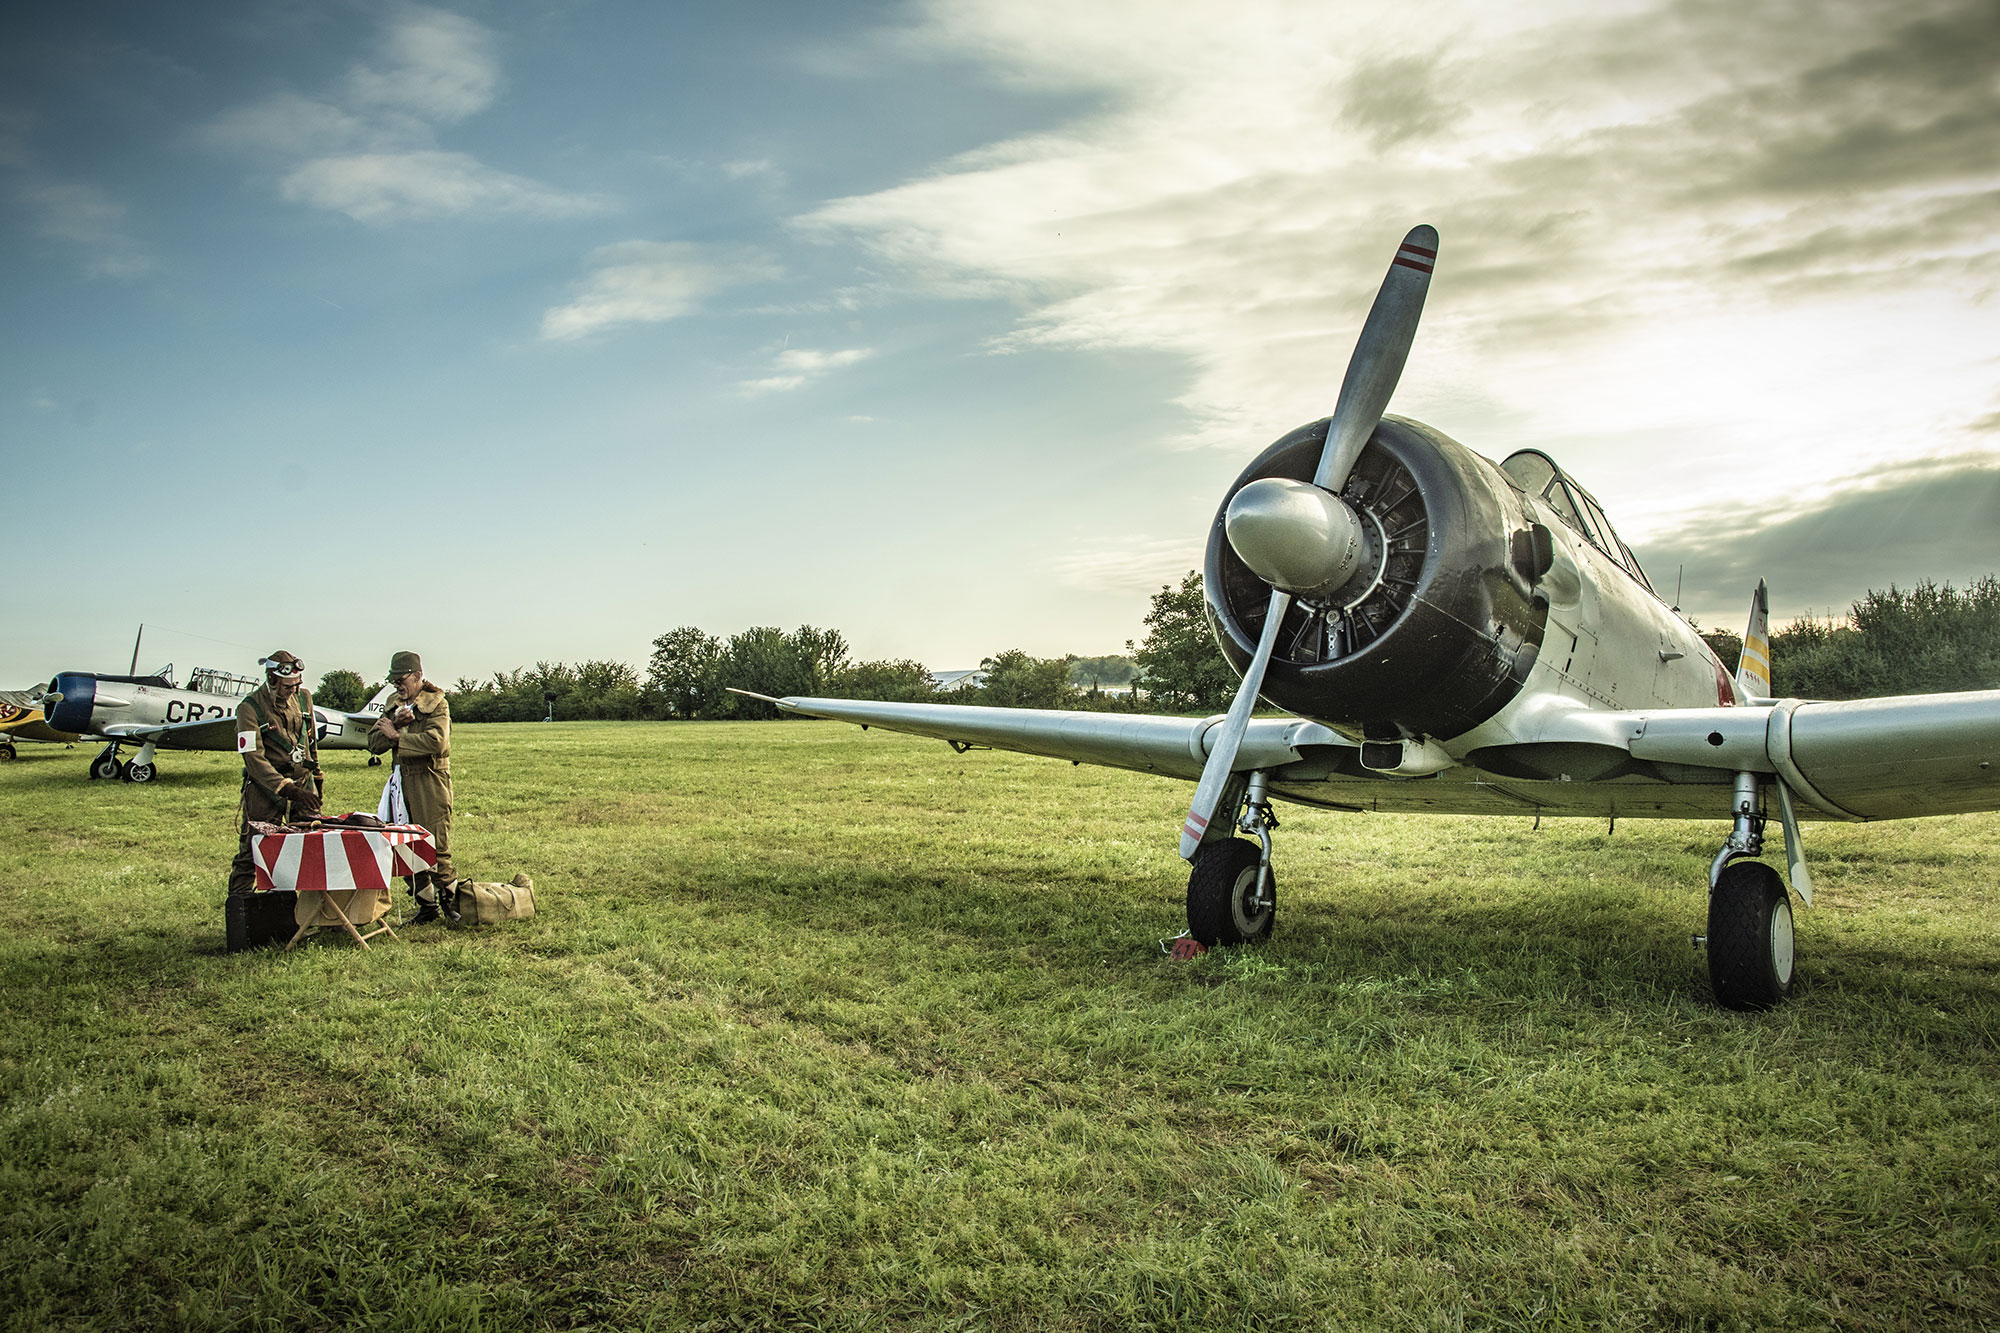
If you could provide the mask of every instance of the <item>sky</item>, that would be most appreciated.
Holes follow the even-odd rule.
[[[11,489],[0,547],[17,593],[0,635],[0,686],[19,688],[63,670],[125,671],[144,623],[140,665],[250,672],[275,647],[374,679],[406,647],[443,683],[548,661],[644,661],[663,632],[809,624],[842,631],[857,659],[914,658],[942,671],[1015,647],[1040,656],[1122,652],[1159,588],[1199,565],[1208,525],[1231,480],[1271,439],[1330,412],[1360,323],[1404,231],[1430,222],[1442,246],[1422,325],[1392,406],[1491,458],[1541,447],[1598,497],[1661,589],[1706,628],[1740,628],[1757,578],[1769,580],[1774,619],[1844,613],[1865,591],[2000,571],[2000,0],[1831,3],[1157,0],[662,4],[615,0],[498,0],[439,7],[359,0],[215,0],[196,6],[80,1],[0,12],[0,454]]]

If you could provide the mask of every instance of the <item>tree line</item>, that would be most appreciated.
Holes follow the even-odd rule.
[[[817,696],[912,702],[957,702],[995,706],[1205,714],[1226,709],[1238,682],[1217,647],[1205,613],[1201,574],[1194,570],[1152,597],[1141,640],[1125,644],[1129,655],[1040,658],[1014,648],[981,660],[982,683],[940,693],[927,666],[912,659],[856,661],[842,633],[805,624],[792,631],[757,626],[724,638],[687,625],[657,637],[645,672],[616,661],[542,662],[480,680],[461,678],[447,690],[454,719],[463,722],[605,719],[761,719],[781,716],[769,702],[730,692],[730,687],[772,697]],[[1928,582],[1864,595],[1844,622],[1807,617],[1772,636],[1773,689],[1776,696],[1826,699],[2000,688],[2000,579],[1990,574],[1963,590]],[[323,705],[352,711],[380,688],[345,670],[327,673],[314,697]],[[1734,631],[1703,633],[1727,666],[1737,665],[1742,641]]]
[[[2000,688],[2000,579],[1990,573],[1961,590],[1923,580],[1910,589],[1871,590],[1853,605],[1845,621],[1810,617],[1798,620],[1770,636],[1773,697],[1835,700]],[[1736,666],[1741,651],[1741,635],[1722,630],[1703,635],[1728,667]]]

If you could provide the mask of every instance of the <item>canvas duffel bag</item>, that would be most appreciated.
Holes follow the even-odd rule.
[[[509,884],[461,880],[454,887],[461,925],[484,925],[530,918],[535,915],[532,880],[522,873]]]

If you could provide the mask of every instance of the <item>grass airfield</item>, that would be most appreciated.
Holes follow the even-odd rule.
[[[1416,818],[1279,809],[1279,926],[1269,944],[1170,963],[1156,942],[1180,930],[1184,867],[1173,853],[1189,785],[821,723],[464,726],[455,738],[458,871],[485,880],[534,875],[539,917],[471,932],[416,927],[366,953],[329,937],[292,952],[223,953],[221,911],[240,768],[234,755],[164,754],[152,786],[85,781],[91,748],[25,747],[0,780],[0,1316],[5,1328],[757,1329],[2000,1328],[2000,815],[1806,830],[1820,905],[1799,911],[1800,987],[1780,1012],[1747,1017],[1711,1007],[1701,953],[1705,871],[1725,824]],[[373,809],[385,771],[330,753],[327,807]]]

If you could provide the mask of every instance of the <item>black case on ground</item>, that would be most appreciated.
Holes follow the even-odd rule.
[[[228,897],[225,908],[226,946],[228,951],[233,952],[268,944],[287,942],[296,931],[294,911],[297,894],[289,889]]]

